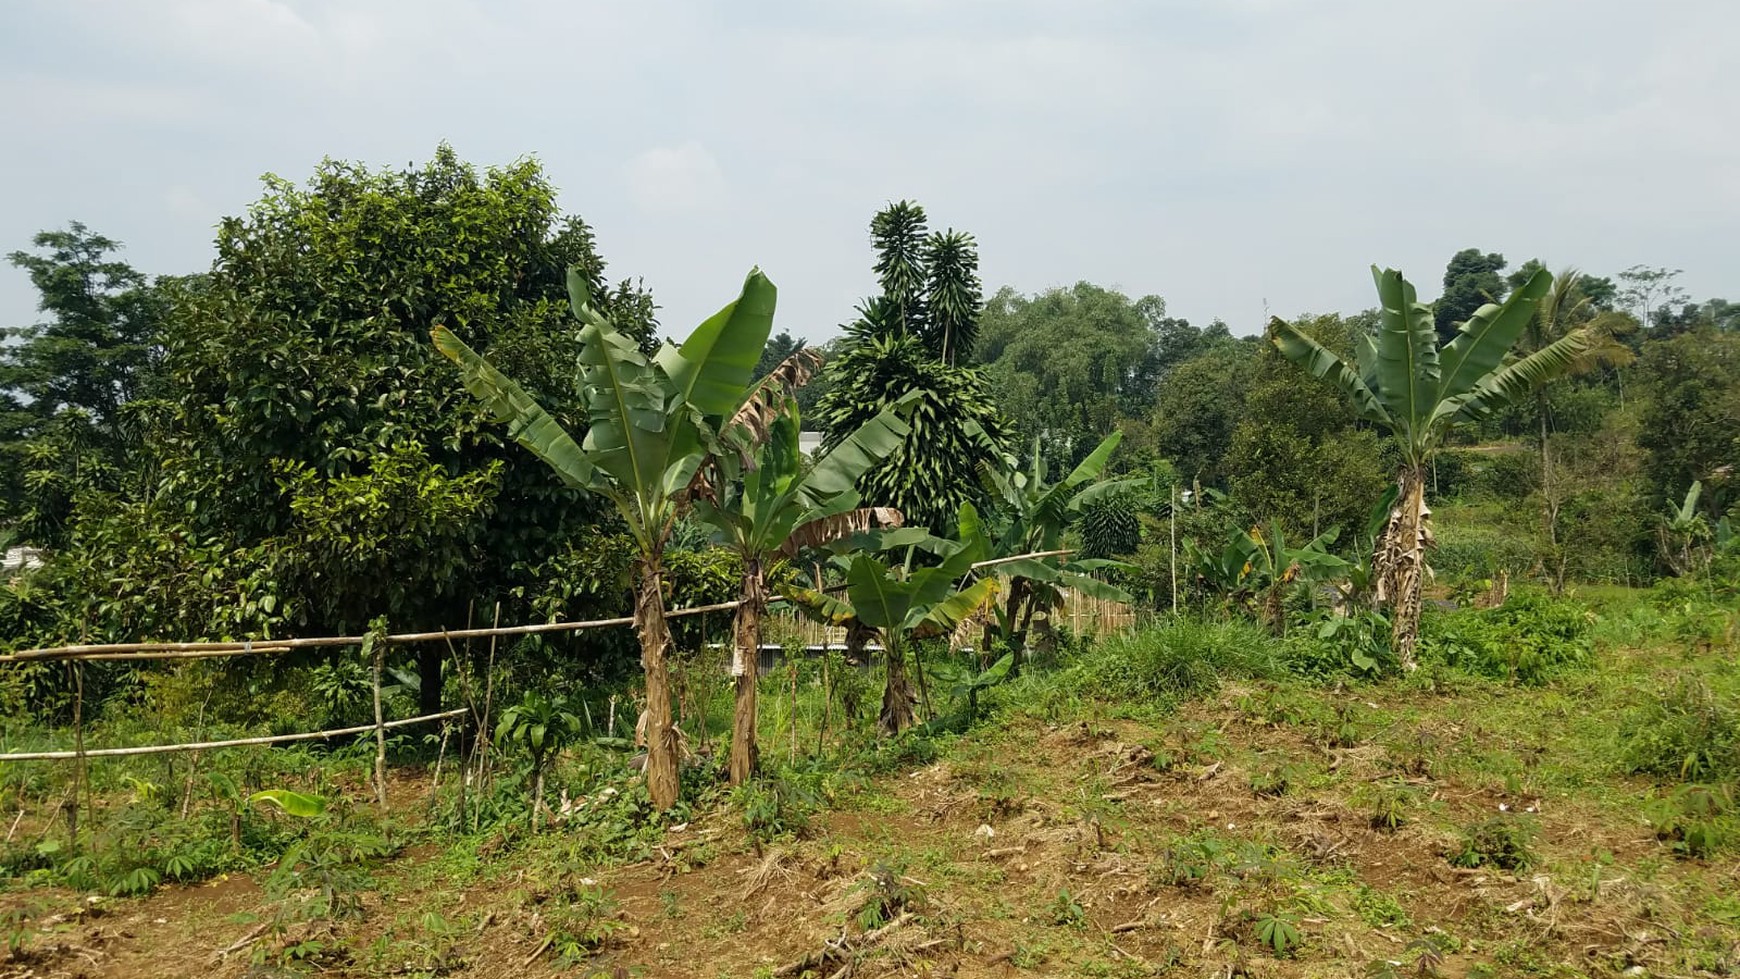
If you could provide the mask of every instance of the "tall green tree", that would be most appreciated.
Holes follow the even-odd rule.
[[[646,680],[648,761],[645,771],[653,805],[668,810],[678,799],[678,745],[672,722],[668,662],[671,640],[665,617],[663,557],[683,500],[706,458],[720,450],[720,435],[757,390],[751,375],[771,330],[777,291],[759,270],[751,271],[738,298],[701,324],[680,347],[665,343],[650,358],[592,304],[585,272],[575,268],[568,278],[573,314],[582,323],[578,381],[587,428],[583,440],[577,440],[527,392],[442,326],[433,331],[436,347],[459,366],[465,386],[506,425],[511,436],[550,466],[567,485],[608,500],[634,539],[640,561],[633,616]]]
[[[1363,524],[1373,502],[1388,484],[1390,467],[1377,434],[1358,417],[1348,402],[1326,386],[1300,384],[1297,370],[1272,346],[1259,354],[1223,462],[1232,494],[1253,512],[1279,522],[1291,537],[1309,538],[1338,525],[1349,533]],[[1296,319],[1293,326],[1342,357],[1351,356],[1357,336],[1366,335],[1368,324],[1361,318],[1348,319],[1331,315]]]
[[[1125,417],[1145,415],[1152,407],[1161,361],[1160,323],[1165,320],[1165,302],[1155,295],[1133,300],[1115,291],[1082,282],[1069,289],[1054,289],[1028,298],[1007,287],[990,299],[982,317],[978,353],[993,381],[997,399],[1009,417],[1015,435],[1024,445],[1038,438],[1050,464],[1067,468],[1081,461]]]
[[[1358,336],[1352,358],[1344,358],[1278,317],[1270,322],[1270,339],[1283,356],[1338,389],[1350,401],[1359,417],[1389,433],[1399,457],[1398,494],[1372,565],[1379,580],[1378,597],[1391,603],[1392,644],[1403,665],[1412,668],[1426,555],[1432,539],[1425,493],[1429,464],[1451,430],[1529,393],[1534,387],[1565,371],[1588,346],[1583,333],[1574,332],[1524,357],[1506,361],[1553,278],[1542,269],[1501,304],[1482,305],[1463,321],[1452,341],[1438,346],[1432,305],[1418,302],[1414,288],[1397,271],[1372,269],[1380,300],[1380,329],[1376,337]]]
[[[508,596],[534,567],[607,512],[512,444],[460,388],[458,371],[426,342],[430,324],[440,321],[466,333],[576,433],[584,428],[579,382],[568,368],[583,349],[570,318],[566,275],[573,266],[597,305],[639,349],[656,330],[651,299],[631,282],[608,286],[591,230],[577,218],[563,216],[542,167],[530,160],[479,172],[443,145],[427,165],[382,171],[329,159],[304,186],[269,176],[264,195],[243,214],[221,222],[212,270],[176,293],[164,364],[167,414],[153,436],[163,490],[138,517],[209,548],[238,552],[264,549],[281,629],[359,633],[375,615],[415,630],[464,625],[471,608]],[[297,511],[297,498],[321,498],[363,475],[388,499],[463,489],[462,508],[427,499],[430,512],[453,518],[426,526],[421,549],[404,552],[389,573],[356,579],[343,595],[330,585],[345,570],[331,563],[333,548],[304,545],[311,510]],[[374,538],[393,530],[402,514],[361,505],[349,510],[342,532]],[[440,698],[442,648],[420,648],[424,708]],[[403,445],[420,464],[375,472],[374,459]]]
[[[877,213],[870,227],[878,255],[874,267],[882,293],[860,305],[858,318],[847,326],[842,348],[830,358],[821,378],[825,390],[816,403],[815,415],[825,434],[824,445],[831,449],[885,409],[909,398],[914,404],[907,418],[913,431],[890,457],[860,479],[858,488],[866,504],[899,509],[909,520],[942,530],[954,519],[961,503],[982,498],[974,473],[976,460],[1005,449],[1005,421],[991,397],[987,379],[980,370],[955,363],[970,363],[981,301],[971,238],[957,233],[928,234],[923,208],[904,200]]]
[[[0,474],[0,517],[13,508],[24,540],[56,548],[69,542],[74,494],[87,489],[117,490],[140,447],[139,427],[124,409],[146,395],[155,377],[166,305],[162,291],[129,265],[113,257],[122,245],[73,221],[66,230],[44,231],[33,237],[34,251],[16,251],[7,256],[10,263],[26,272],[38,294],[38,308],[48,319],[33,326],[0,328]]]
[[[1226,452],[1246,408],[1246,399],[1257,365],[1255,342],[1227,337],[1167,372],[1159,384],[1148,428],[1158,455],[1171,461],[1184,480],[1224,486],[1231,474],[1226,465]]]
[[[1444,290],[1434,309],[1436,331],[1440,344],[1447,344],[1454,339],[1458,327],[1484,305],[1498,302],[1504,298],[1508,285],[1502,273],[1507,263],[1500,253],[1482,253],[1479,249],[1469,248],[1458,252],[1449,260],[1443,279]]]
[[[1652,497],[1658,503],[1678,503],[1694,480],[1703,484],[1699,505],[1711,519],[1718,518],[1737,497],[1740,486],[1740,334],[1704,327],[1670,338],[1646,342],[1635,369],[1646,393],[1637,440],[1645,453],[1644,470]]]

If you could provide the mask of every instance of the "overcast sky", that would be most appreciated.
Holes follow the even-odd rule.
[[[442,139],[480,166],[536,155],[561,191],[561,205],[594,225],[613,274],[644,276],[676,333],[733,296],[748,266],[759,263],[782,289],[777,327],[825,338],[871,288],[866,223],[882,204],[903,197],[923,202],[933,222],[977,235],[987,292],[1007,283],[1029,292],[1082,279],[1166,299],[1172,314],[1256,331],[1264,315],[1370,307],[1369,263],[1398,266],[1433,296],[1450,253],[1469,245],[1607,274],[1637,263],[1679,268],[1693,297],[1740,294],[1740,73],[1732,63],[1740,6],[1732,0],[1335,0],[698,2],[694,0],[3,0],[0,17],[0,253],[73,218],[127,244],[123,257],[149,273],[192,272],[209,264],[214,223],[256,199],[265,172],[303,181],[323,156],[398,166],[427,160]],[[22,272],[0,268],[0,324],[33,322],[35,297]]]

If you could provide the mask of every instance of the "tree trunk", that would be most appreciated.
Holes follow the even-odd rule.
[[[1012,656],[1010,668],[1007,675],[1011,679],[1019,675],[1021,661],[1025,645],[1027,624],[1019,619],[1027,593],[1026,582],[1024,578],[1016,577],[1011,580],[1004,617],[1009,633],[1005,638]]]
[[[641,642],[647,701],[646,741],[648,754],[645,770],[650,798],[656,810],[670,809],[679,797],[677,742],[672,722],[671,695],[668,661],[671,642],[662,593],[662,567],[658,556],[642,560],[634,614],[636,630]]]
[[[744,784],[752,777],[758,761],[756,704],[761,638],[761,621],[767,600],[762,567],[759,560],[752,559],[745,562],[741,585],[740,604],[735,611],[734,628],[735,644],[732,667],[736,688],[729,772],[730,783],[734,785]]]
[[[1405,464],[1398,478],[1400,491],[1374,558],[1374,570],[1377,581],[1377,598],[1388,603],[1391,611],[1392,645],[1404,669],[1411,671],[1416,667],[1413,651],[1418,634],[1426,551],[1432,544],[1428,509],[1425,502],[1425,470],[1423,464]]]
[[[886,735],[894,735],[914,721],[913,704],[913,692],[906,675],[903,650],[891,633],[886,637],[887,645],[886,655],[887,673],[885,689],[879,721],[879,730]]]

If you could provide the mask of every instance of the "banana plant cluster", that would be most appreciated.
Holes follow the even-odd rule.
[[[981,479],[995,505],[987,522],[976,526],[975,531],[989,534],[986,550],[1015,559],[994,564],[994,572],[1004,583],[1004,598],[986,632],[986,647],[990,647],[993,628],[997,638],[1014,648],[1022,646],[1035,614],[1057,607],[1065,589],[1096,598],[1127,603],[1134,600],[1128,593],[1093,576],[1095,572],[1126,565],[1104,558],[1069,560],[1069,554],[1060,552],[1065,528],[1087,509],[1114,503],[1140,484],[1135,479],[1096,482],[1122,439],[1122,432],[1112,432],[1060,482],[1048,482],[1045,460],[1037,438],[1027,469],[985,461],[980,464]]]
[[[738,297],[700,325],[680,347],[667,341],[650,356],[593,305],[584,274],[576,267],[567,276],[572,312],[581,325],[580,385],[588,428],[582,440],[576,440],[525,391],[442,325],[432,331],[437,348],[459,366],[464,385],[496,415],[517,441],[553,468],[567,484],[610,501],[635,541],[639,562],[634,614],[646,684],[647,781],[652,803],[663,810],[678,801],[678,741],[672,725],[668,659],[671,641],[665,617],[662,562],[666,543],[704,461],[721,453],[731,420],[762,390],[751,379],[770,332],[777,296],[774,285],[758,270],[751,270]]]
[[[1206,586],[1224,597],[1227,604],[1251,609],[1278,635],[1286,631],[1286,598],[1298,587],[1315,588],[1324,582],[1345,577],[1351,565],[1329,550],[1339,535],[1339,528],[1331,528],[1299,546],[1289,546],[1279,520],[1275,520],[1266,535],[1260,526],[1234,532],[1219,551],[1205,550],[1186,542],[1186,562]]]
[[[880,631],[886,647],[887,669],[879,726],[884,733],[895,733],[913,723],[915,698],[906,670],[906,657],[915,640],[946,635],[992,600],[999,586],[996,576],[974,574],[974,565],[987,559],[989,541],[981,526],[979,512],[969,503],[962,504],[958,514],[956,539],[937,539],[923,532],[881,536],[880,542],[863,535],[846,541],[852,552],[836,554],[835,567],[843,567],[845,583],[843,597],[820,588],[788,587],[785,596],[807,613],[831,625],[851,627],[857,625]],[[905,546],[904,560],[892,561],[867,550],[865,544],[882,548]],[[941,559],[934,564],[918,564],[920,551],[929,551]],[[923,663],[915,670],[921,690],[928,702]]]

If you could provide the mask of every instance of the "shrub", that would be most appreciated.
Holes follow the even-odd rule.
[[[1277,641],[1255,625],[1238,621],[1217,623],[1178,618],[1141,631],[1105,639],[1095,651],[1081,678],[1098,692],[1134,697],[1181,698],[1204,695],[1217,690],[1222,679],[1274,678],[1282,673]]]
[[[1501,814],[1483,822],[1472,825],[1464,829],[1459,849],[1449,855],[1449,862],[1454,866],[1472,868],[1491,866],[1515,872],[1525,872],[1538,863],[1538,856],[1531,847],[1537,831],[1534,824],[1512,814]]]
[[[1621,764],[1627,772],[1683,780],[1727,778],[1740,774],[1740,713],[1714,694],[1703,678],[1683,677],[1671,687],[1633,713],[1621,729]]]
[[[1529,686],[1544,683],[1561,670],[1586,666],[1592,658],[1591,615],[1584,606],[1568,600],[1552,598],[1539,591],[1527,590],[1515,594],[1503,606],[1481,610],[1466,609],[1424,617],[1419,651],[1422,660],[1431,659],[1471,673]]]
[[[1740,814],[1736,813],[1732,792],[1723,785],[1687,784],[1681,786],[1651,807],[1648,819],[1658,838],[1669,843],[1677,853],[1694,858],[1707,858],[1728,849],[1740,828]]]

